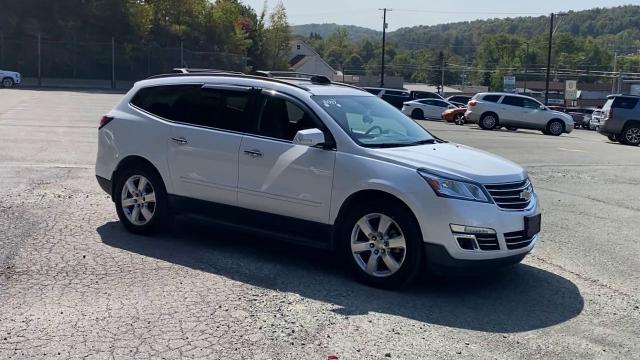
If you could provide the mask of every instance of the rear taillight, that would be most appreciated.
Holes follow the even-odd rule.
[[[100,121],[99,128],[97,129],[100,129],[106,125],[113,120],[113,117],[109,116],[103,116]]]
[[[610,108],[608,113],[608,117],[606,118],[611,119],[613,118],[613,108]]]
[[[477,105],[477,101],[475,100],[470,100],[468,103],[468,107],[472,107]]]

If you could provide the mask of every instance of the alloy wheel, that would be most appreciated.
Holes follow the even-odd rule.
[[[352,254],[357,264],[363,271],[372,276],[379,277],[387,277],[396,273],[402,266],[405,260],[406,254],[406,241],[401,228],[392,218],[386,215],[378,213],[372,213],[364,216],[357,221],[353,228],[351,235],[351,246]]]
[[[640,128],[633,127],[628,129],[627,129],[625,133],[625,139],[626,139],[628,143],[633,144],[635,145],[640,143]]]
[[[554,135],[558,135],[562,133],[563,129],[563,127],[561,123],[557,121],[555,121],[550,124],[549,129],[550,133]]]
[[[149,223],[155,214],[156,206],[156,201],[155,192],[152,183],[146,177],[139,175],[133,175],[126,181],[121,193],[121,206],[125,216],[133,225],[141,226]]]

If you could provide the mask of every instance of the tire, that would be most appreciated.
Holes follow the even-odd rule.
[[[546,127],[546,135],[560,136],[564,131],[564,125],[562,121],[558,120],[550,120]]]
[[[169,212],[166,190],[162,179],[156,170],[147,165],[133,168],[126,168],[121,171],[115,176],[116,180],[113,196],[118,216],[123,226],[132,233],[146,235],[152,234],[164,228],[168,224]],[[128,203],[123,206],[125,199]],[[142,184],[143,178],[146,185]],[[129,188],[128,184],[134,186]],[[149,195],[153,194],[153,198]]]
[[[612,135],[607,135],[607,138],[612,142],[618,142],[618,140],[616,136],[617,135],[610,134]]]
[[[2,79],[2,86],[6,88],[12,88],[14,85],[15,84],[13,79],[8,77],[6,77]]]
[[[507,126],[506,125],[506,129],[510,131],[517,131],[518,129],[517,127]]]
[[[498,127],[499,119],[497,115],[493,113],[486,113],[488,114],[483,114],[481,118],[480,117],[479,125],[482,129],[487,130],[492,130]]]
[[[420,120],[424,120],[424,114],[422,110],[420,109],[414,109],[411,114],[411,118]]]
[[[619,137],[619,141],[623,144],[631,146],[638,146],[640,143],[640,125],[636,124],[631,124],[624,128],[622,132]]]
[[[463,114],[456,114],[454,118],[454,123],[458,125],[464,125],[466,121],[465,122],[465,118]]]
[[[414,279],[422,267],[422,236],[417,221],[411,212],[403,206],[394,202],[382,201],[364,203],[349,211],[340,223],[339,240],[339,248],[355,278],[362,283],[375,287],[384,288],[395,288],[408,283]],[[384,232],[379,226],[384,218],[384,223],[390,224]],[[371,229],[370,234],[364,234],[369,230],[363,230],[366,226],[360,226],[366,223]],[[392,269],[388,264],[400,265],[397,269]],[[375,263],[369,263],[374,255]],[[398,239],[405,239],[403,243]],[[384,234],[381,240],[379,235]],[[388,236],[390,240],[385,241]]]

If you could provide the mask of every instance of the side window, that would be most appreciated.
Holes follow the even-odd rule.
[[[436,106],[446,108],[450,105],[449,104],[443,101],[436,100],[438,101],[434,101],[436,102]]]
[[[422,104],[429,105],[434,105],[434,101],[430,99],[425,99],[427,100],[420,100],[421,105]]]
[[[499,100],[501,96],[502,95],[486,95],[481,99],[484,101],[497,103]]]
[[[257,134],[274,138],[285,140],[292,141],[298,131],[318,127],[309,114],[293,102],[281,98],[270,96],[265,96],[262,101],[263,105],[261,117],[259,121]]]
[[[157,116],[167,119],[184,123],[234,131],[245,131],[247,126],[247,109],[249,102],[249,94],[244,92],[202,88],[202,85],[169,85],[141,89],[134,97],[130,103]]]
[[[138,91],[131,100],[131,104],[156,116],[171,120],[176,120],[175,115],[174,106],[179,98],[199,91],[202,85],[166,85],[164,86],[158,86],[143,88]]]
[[[503,100],[502,99],[502,104],[507,105],[520,107],[524,107],[524,98],[517,97],[511,96],[505,96]]]
[[[535,101],[528,99],[523,99],[525,108],[534,109],[539,109],[541,105],[541,104]]]
[[[629,109],[634,109],[637,104],[639,100],[638,98],[620,97],[616,97],[614,101],[613,102],[612,107],[616,108]]]

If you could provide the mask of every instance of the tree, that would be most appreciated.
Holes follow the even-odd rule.
[[[292,35],[283,3],[280,0],[269,17],[269,25],[266,31],[266,37],[267,41],[265,42],[266,52],[269,56],[266,62],[271,70],[284,70],[288,69],[287,57],[288,57]]]

